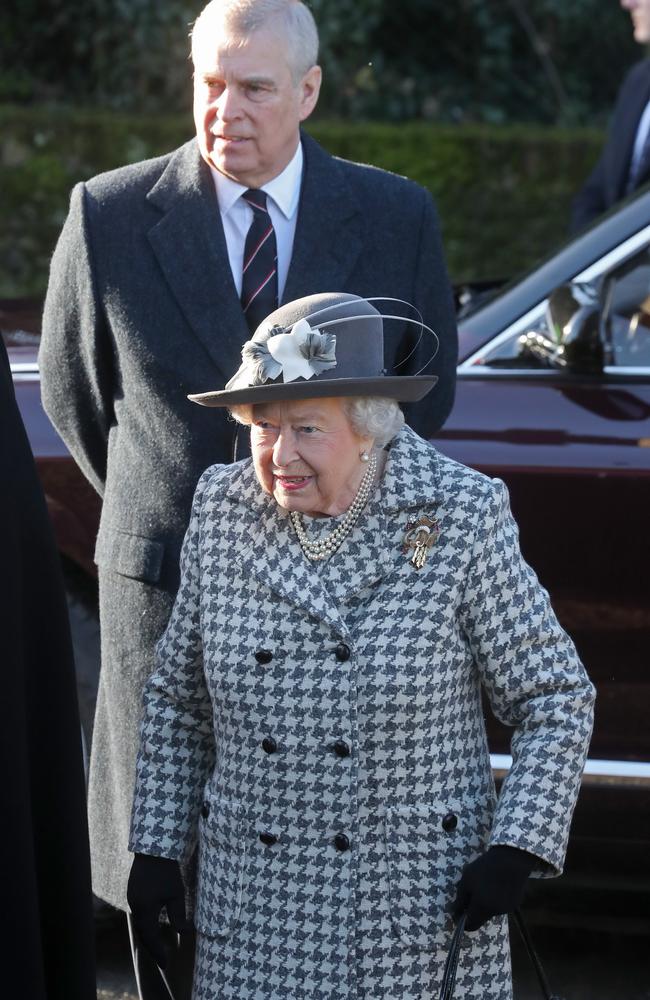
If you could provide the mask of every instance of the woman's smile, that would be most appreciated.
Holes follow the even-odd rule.
[[[313,477],[305,475],[299,476],[288,476],[277,473],[274,473],[274,479],[281,488],[287,492],[293,492],[306,488],[312,481]]]

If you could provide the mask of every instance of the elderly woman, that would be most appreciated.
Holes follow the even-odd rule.
[[[592,724],[593,688],[533,573],[522,559],[504,485],[444,457],[404,425],[398,402],[422,398],[436,379],[384,374],[381,316],[369,302],[351,295],[321,294],[284,305],[267,319],[243,348],[243,365],[224,390],[191,397],[207,406],[228,406],[237,420],[250,425],[252,460],[207,469],[198,484],[182,557],[182,583],[145,695],[130,847],[136,854],[128,893],[136,924],[155,952],[158,914],[164,905],[174,925],[183,926],[180,867],[198,847],[194,1000],[423,1000],[437,997],[456,914],[466,911],[468,930],[460,960],[456,995],[467,1000],[504,1000],[512,996],[506,913],[519,903],[528,874],[551,877],[562,871],[569,826]],[[513,766],[496,801],[481,705],[483,687],[498,718],[513,728]]]

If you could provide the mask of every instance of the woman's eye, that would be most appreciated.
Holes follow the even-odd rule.
[[[317,429],[313,426],[303,426],[299,428],[299,429],[301,433],[310,434],[314,433]]]

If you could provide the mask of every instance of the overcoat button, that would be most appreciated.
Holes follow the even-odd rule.
[[[210,812],[210,807],[208,802],[203,802],[201,809],[201,815],[203,819],[208,819]]]
[[[260,649],[255,652],[255,658],[258,663],[262,664],[266,664],[270,663],[273,658],[273,655],[271,651],[267,649]]]
[[[350,748],[346,742],[341,740],[337,740],[333,745],[333,749],[337,756],[341,758],[349,757],[350,753]]]
[[[268,846],[272,846],[277,843],[277,836],[269,832],[263,832],[258,836],[261,842]]]
[[[266,753],[271,754],[277,750],[277,742],[271,737],[265,737],[262,742],[262,747]]]
[[[442,827],[445,832],[451,832],[456,829],[458,824],[458,820],[457,816],[453,813],[448,813],[443,817],[442,822]]]
[[[334,838],[334,844],[337,850],[342,851],[340,852],[347,851],[350,847],[350,841],[346,834],[338,833]]]
[[[336,648],[335,653],[337,660],[344,662],[350,659],[350,649],[348,645],[344,643],[339,643]]]

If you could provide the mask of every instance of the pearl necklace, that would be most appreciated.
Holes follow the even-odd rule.
[[[377,456],[373,453],[354,500],[340,523],[328,536],[316,542],[310,541],[304,527],[301,514],[296,511],[290,511],[290,518],[301,547],[306,557],[311,561],[321,561],[332,555],[341,545],[354,526],[367,503],[373,487],[377,466]]]

